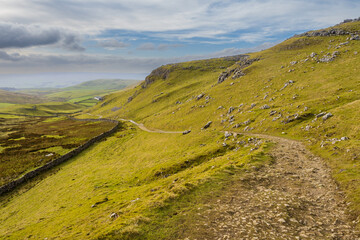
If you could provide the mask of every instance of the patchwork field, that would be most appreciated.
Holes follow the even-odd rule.
[[[77,147],[93,137],[112,128],[114,124],[106,122],[83,122],[71,120],[64,118],[34,118],[8,119],[0,118],[0,185],[3,185],[17,178],[21,175],[35,168],[43,165]]]

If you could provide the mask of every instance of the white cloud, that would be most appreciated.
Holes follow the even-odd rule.
[[[131,45],[126,43],[125,43],[121,41],[114,39],[107,39],[103,40],[98,40],[98,45],[107,49],[112,49],[125,48]]]
[[[79,45],[79,37],[74,34],[55,28],[45,28],[35,25],[25,25],[10,23],[6,23],[2,22],[4,23],[0,23],[0,49],[9,48],[23,48],[36,46],[40,46],[55,45],[70,50],[82,51],[85,49]]]
[[[218,51],[200,55],[190,55],[179,57],[166,57],[160,58],[156,57],[148,58],[125,58],[120,56],[104,55],[76,54],[57,55],[49,54],[20,54],[15,52],[9,53],[0,50],[0,72],[3,74],[10,74],[19,73],[19,69],[22,69],[22,73],[35,73],[42,72],[45,64],[47,72],[88,72],[89,70],[93,72],[115,72],[138,73],[149,73],[155,68],[164,64],[211,58],[221,57],[248,53],[265,49],[275,45],[272,43],[265,43],[258,46],[250,48],[228,48]],[[160,48],[153,45],[155,50]]]
[[[152,43],[145,43],[141,44],[138,48],[137,46],[137,50],[144,50],[146,51],[155,50],[155,45]]]
[[[262,1],[256,0],[233,1],[227,0],[222,1],[212,0],[185,0],[179,1],[157,0],[110,0],[106,1],[92,0],[56,0],[52,1],[44,0],[1,0],[0,21],[11,21],[25,24],[30,23],[34,24],[54,26],[68,29],[85,34],[96,34],[108,29],[118,29],[136,31],[145,31],[160,32],[174,31],[175,36],[180,38],[199,37],[205,37],[216,38],[220,35],[236,31],[250,29],[260,33],[267,24],[273,34],[285,30],[304,29],[322,27],[336,23],[346,18],[358,17],[360,8],[360,2],[347,0],[340,1],[330,0],[326,1],[322,0],[266,0]],[[188,30],[183,33],[176,31]],[[169,32],[168,35],[173,35]]]

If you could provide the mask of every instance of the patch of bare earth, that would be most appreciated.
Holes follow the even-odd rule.
[[[346,205],[337,186],[330,176],[330,172],[320,159],[309,153],[301,143],[281,138],[259,135],[253,135],[257,137],[267,138],[279,143],[271,153],[275,162],[257,171],[245,174],[239,181],[235,181],[231,187],[221,197],[215,198],[203,209],[199,210],[196,223],[185,231],[182,239],[295,239],[312,239],[353,240],[360,239],[360,235],[356,230],[350,219],[346,214]]]

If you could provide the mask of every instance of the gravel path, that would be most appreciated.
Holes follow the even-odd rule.
[[[258,171],[246,174],[240,181],[234,182],[230,191],[226,191],[220,198],[215,198],[208,204],[208,208],[199,214],[201,219],[196,224],[184,232],[185,239],[189,240],[218,239],[256,239],[261,240],[269,239],[330,240],[360,240],[360,234],[355,228],[345,211],[347,207],[339,190],[331,175],[330,170],[325,166],[320,158],[316,157],[306,150],[302,143],[292,140],[267,135],[246,133],[246,135],[268,139],[278,143],[271,153],[275,161],[274,164],[263,168]],[[141,129],[148,132],[167,133],[183,133],[160,130],[150,130],[143,125],[127,119],[118,119],[124,121],[128,121],[136,125]]]
[[[301,143],[283,138],[252,134],[256,137],[266,138],[279,143],[271,153],[276,162],[253,173],[248,173],[241,180],[234,183],[231,187],[231,191],[227,191],[219,198],[213,200],[204,211],[200,213],[200,220],[184,234],[184,239],[291,239],[310,239],[355,240],[360,239],[359,233],[355,229],[345,212],[346,205],[335,183],[330,176],[330,172],[320,159],[309,153]]]

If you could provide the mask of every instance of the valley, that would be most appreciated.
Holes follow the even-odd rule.
[[[137,85],[128,84],[123,90],[105,95],[96,105],[90,104],[89,89],[80,94],[72,88],[60,93],[50,93],[52,97],[62,99],[62,103],[33,103],[25,107],[4,106],[0,111],[1,124],[0,155],[9,154],[8,164],[2,165],[1,181],[6,182],[37,166],[44,155],[59,156],[81,142],[111,128],[111,122],[72,121],[64,117],[44,118],[39,116],[70,115],[77,119],[109,119],[121,122],[121,128],[69,160],[0,197],[0,238],[7,239],[250,239],[358,239],[360,226],[360,73],[360,38],[360,20],[345,22],[330,28],[295,36],[269,49],[248,54],[164,65],[154,70],[144,81]],[[21,154],[26,162],[34,155],[33,163],[19,167],[15,161]],[[37,117],[18,119],[15,114],[33,115]],[[39,143],[43,137],[48,141]]]

